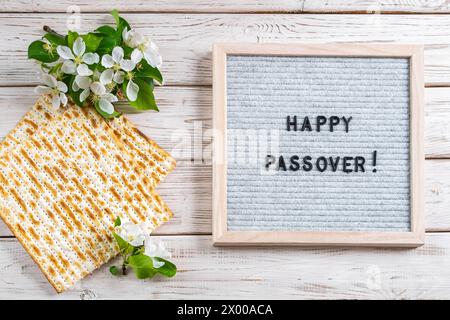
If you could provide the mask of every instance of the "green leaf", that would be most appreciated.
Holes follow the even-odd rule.
[[[150,65],[144,59],[139,63],[140,67],[138,67],[138,72],[136,73],[136,77],[141,78],[150,78],[155,80],[162,85],[163,81],[163,77],[158,68],[153,67]]]
[[[128,22],[123,18],[119,16],[119,12],[115,9],[111,11],[111,15],[114,17],[116,24],[116,33],[119,40],[120,40],[122,35],[123,29],[128,28],[126,29],[131,30],[131,28]]]
[[[130,105],[134,107],[139,110],[154,110],[159,111],[158,107],[157,107],[153,93],[153,83],[151,79],[145,78],[134,78],[133,81],[139,86],[139,90],[137,98],[135,101],[129,101]],[[123,91],[126,96],[126,88],[128,84],[128,79],[123,84]]]
[[[121,221],[120,217],[117,217],[114,223],[115,228],[116,227],[121,225]]]
[[[109,269],[110,273],[115,276],[119,275],[120,273],[119,268],[118,268],[115,266],[111,266]]]
[[[60,45],[66,45],[66,40],[63,36],[53,33],[49,32],[44,35],[44,38],[48,40],[51,44],[55,46]]]
[[[79,34],[76,32],[72,31],[68,31],[68,35],[66,37],[66,42],[69,47],[72,48],[73,46],[74,41],[79,37]]]
[[[96,35],[92,33],[89,33],[81,36],[84,41],[86,45],[86,51],[91,52],[95,52],[99,46],[102,40],[102,37],[96,36]]]
[[[104,36],[115,36],[116,32],[116,31],[113,27],[106,25],[105,25],[96,29],[96,31]]]
[[[156,257],[153,258],[157,260],[157,261],[164,262],[164,265],[159,268],[155,268],[155,269],[158,273],[163,275],[167,277],[172,277],[176,275],[177,269],[175,265],[169,261],[162,258]]]
[[[111,14],[113,17],[115,21],[116,25],[119,25],[120,20],[118,19],[120,19],[118,10],[117,9],[113,9],[111,12]]]
[[[113,235],[119,246],[121,252],[126,253],[132,250],[133,248],[130,244],[123,239],[117,234],[114,232],[113,231]]]
[[[103,116],[105,119],[109,119],[117,117],[121,115],[122,114],[116,111],[115,111],[111,114],[109,114],[100,109],[100,108],[97,101],[94,105],[95,107],[95,108],[99,114]]]
[[[48,63],[53,62],[58,60],[59,56],[58,54],[52,52],[47,51],[45,47],[49,45],[40,40],[36,40],[29,45],[28,50],[28,58],[37,60],[43,62]]]
[[[128,264],[133,270],[137,278],[140,279],[152,278],[157,272],[153,267],[153,263],[151,258],[143,254],[137,254],[139,255],[134,255],[129,257],[128,260]]]
[[[117,42],[115,37],[104,37],[100,43],[96,51],[99,55],[110,54],[115,46],[116,46]]]

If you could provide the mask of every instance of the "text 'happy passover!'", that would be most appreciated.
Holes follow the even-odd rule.
[[[372,153],[371,165],[367,158],[361,155],[343,156],[322,156],[314,157],[310,155],[277,155],[267,154],[265,166],[267,170],[272,169],[286,171],[294,171],[302,170],[306,172],[316,169],[320,172],[331,171],[333,172],[342,171],[346,173],[358,172],[363,173],[367,171],[369,164],[373,173],[377,172],[376,167],[377,152],[375,149]],[[320,132],[328,131],[335,132],[337,126],[343,126],[346,133],[350,132],[353,116],[332,116],[328,117],[320,115],[315,117],[304,116],[302,120],[296,116],[287,115],[286,119],[286,131],[291,131],[300,132],[306,134],[313,131]]]

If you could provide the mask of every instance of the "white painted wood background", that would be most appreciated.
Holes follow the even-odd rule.
[[[0,139],[17,123],[36,98],[32,88],[37,82],[37,68],[25,57],[28,43],[42,34],[41,27],[47,25],[65,33],[69,7],[76,4],[81,11],[81,31],[87,31],[100,24],[114,21],[107,13],[113,8],[119,9],[132,25],[151,35],[161,48],[165,62],[163,69],[167,85],[155,91],[162,112],[128,115],[134,122],[178,159],[178,167],[158,189],[175,213],[175,218],[156,232],[173,252],[173,260],[180,269],[175,279],[136,280],[132,275],[118,279],[111,276],[105,266],[81,282],[73,289],[60,295],[56,294],[27,254],[4,225],[0,222],[0,299],[36,298],[41,299],[82,299],[135,298],[139,299],[182,298],[299,298],[442,299],[450,296],[450,0],[416,1],[392,0],[321,0],[317,1],[285,0],[254,1],[250,0],[154,0],[69,1],[1,0],[0,5]],[[425,245],[418,249],[382,249],[216,248],[211,246],[211,181],[210,151],[211,103],[211,44],[220,41],[275,42],[362,42],[417,43],[425,45],[426,117],[425,122],[426,180],[425,184],[427,237]]]

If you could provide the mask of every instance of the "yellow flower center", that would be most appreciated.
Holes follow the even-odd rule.
[[[135,75],[131,72],[127,72],[126,76],[128,80],[132,80],[134,76]]]
[[[50,53],[51,52],[53,51],[53,48],[51,44],[47,43],[46,42],[43,46],[44,50],[45,50]]]
[[[78,65],[82,63],[83,61],[82,62],[82,57],[81,56],[77,56],[76,58],[75,56],[74,62]]]

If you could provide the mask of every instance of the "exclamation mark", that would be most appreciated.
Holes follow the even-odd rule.
[[[373,150],[373,167],[376,167],[377,153],[376,149],[374,152]],[[376,168],[374,168],[373,171],[374,173],[377,172]]]

